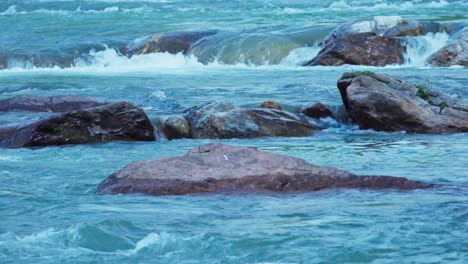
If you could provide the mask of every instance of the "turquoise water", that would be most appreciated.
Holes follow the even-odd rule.
[[[231,196],[211,195],[175,197],[155,197],[139,195],[96,196],[94,192],[98,184],[109,175],[132,161],[179,155],[208,140],[186,140],[51,147],[35,149],[0,149],[0,263],[343,263],[465,263],[468,258],[468,150],[467,134],[441,135],[411,135],[403,132],[389,133],[360,130],[354,126],[323,120],[324,130],[302,138],[266,138],[220,141],[225,143],[248,146],[302,158],[313,164],[339,167],[360,174],[395,175],[442,185],[433,189],[411,191],[327,190],[308,194]],[[424,64],[424,58],[448,40],[445,33],[415,38],[406,65],[375,68],[354,66],[305,68],[297,65],[318,53],[316,43],[336,25],[356,19],[380,15],[396,15],[413,19],[455,22],[467,22],[468,4],[464,1],[259,1],[135,1],[115,0],[99,1],[9,0],[0,2],[0,64],[6,61],[7,68],[0,70],[0,99],[22,94],[45,95],[81,94],[93,96],[104,101],[129,101],[143,107],[150,116],[180,112],[183,108],[214,100],[227,100],[239,106],[250,106],[266,100],[274,100],[286,105],[295,106],[319,101],[332,106],[342,104],[335,82],[346,71],[368,69],[419,83],[425,83],[466,102],[468,81],[466,68],[432,68]],[[201,50],[191,50],[188,55],[153,54],[125,59],[115,50],[139,38],[158,31],[219,29],[223,34]],[[22,125],[48,115],[39,113],[12,112],[0,114],[0,126]]]

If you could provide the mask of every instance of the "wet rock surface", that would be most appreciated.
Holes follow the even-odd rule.
[[[468,132],[468,107],[464,104],[453,99],[448,96],[420,84],[416,85],[387,76],[368,72],[345,73],[338,83],[338,87],[344,104],[352,120],[363,129],[372,129],[380,131],[405,131],[413,133],[445,133]]]
[[[317,119],[328,117],[332,117],[333,115],[331,110],[321,103],[319,103],[313,104],[315,105],[304,107],[300,112],[306,116]]]
[[[304,64],[306,66],[314,66],[318,65],[329,66],[337,66],[345,64],[377,66],[383,66],[391,64],[403,64],[405,60],[403,55],[406,51],[406,48],[404,40],[397,38],[392,38],[383,36],[379,36],[374,33],[353,33],[334,39],[324,46],[317,56],[310,61]]]
[[[97,101],[95,98],[87,96],[80,96],[76,95],[66,96],[40,96],[26,95],[22,95],[0,100],[0,111],[23,111],[46,112],[67,112],[89,108],[104,105],[107,103]]]
[[[240,108],[226,102],[214,102],[187,109],[185,113],[191,125],[191,134],[193,138],[249,138],[265,136],[305,136],[310,135],[313,130],[317,129],[304,118],[298,115],[288,112],[274,109],[256,108]]]
[[[189,50],[192,45],[204,38],[213,35],[217,33],[217,31],[212,30],[210,31],[189,31],[171,32],[156,34],[152,36],[145,38],[141,40],[136,43],[129,45],[124,53],[128,56],[153,53],[160,52],[165,52],[173,54],[181,53],[186,54]]]
[[[12,131],[11,128],[4,133],[5,137],[0,142],[0,146],[5,147],[27,147],[57,145],[97,143],[119,140],[120,141],[151,141],[155,140],[154,129],[148,118],[142,110],[128,103],[122,102],[72,112],[52,117]]]
[[[468,26],[466,26],[453,34],[449,40],[449,44],[437,51],[428,58],[428,63],[435,66],[448,66],[459,65],[463,66],[468,67]]]
[[[143,193],[153,195],[177,195],[218,192],[238,193],[279,192],[303,192],[316,191],[328,188],[401,189],[406,190],[432,187],[432,185],[400,177],[382,176],[358,176],[351,173],[331,167],[324,167],[314,166],[301,159],[258,150],[251,148],[227,145],[216,143],[210,143],[191,150],[184,156],[134,162],[110,176],[97,187],[97,194],[136,193]]]
[[[173,115],[174,116],[170,116],[160,117],[157,121],[161,127],[165,135],[169,140],[185,138],[191,138],[191,133],[190,124],[188,120],[184,117],[183,116]]]

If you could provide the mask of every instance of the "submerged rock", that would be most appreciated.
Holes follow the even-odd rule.
[[[374,129],[380,131],[405,131],[415,133],[445,133],[468,132],[468,107],[443,94],[429,89],[421,85],[414,85],[391,77],[370,72],[345,73],[338,83],[338,87],[344,104],[352,120],[364,129]]]
[[[146,115],[141,109],[137,108],[130,104],[122,102],[72,112],[42,120],[27,126],[19,129],[13,133],[9,131],[7,137],[0,142],[0,146],[7,147],[27,147],[72,144],[81,144],[105,142],[118,140],[127,141],[151,141],[155,140],[154,131],[153,127]]]
[[[376,16],[369,19],[361,19],[340,25],[325,37],[323,42],[325,45],[333,41],[338,38],[357,33],[374,33],[379,36],[394,37],[414,36],[446,31],[445,25],[435,22],[417,21],[404,19],[399,16]]]
[[[305,115],[306,116],[317,119],[328,117],[332,117],[332,113],[331,110],[321,103],[317,103],[311,106],[307,107],[306,107],[301,110],[301,113]]]
[[[439,66],[447,66],[460,65],[468,67],[468,25],[463,28],[452,35],[449,41],[449,44],[437,51],[428,58],[428,63],[432,65]]]
[[[304,64],[306,66],[325,65],[323,66],[336,66],[346,64],[377,66],[383,66],[391,64],[403,64],[405,60],[403,55],[406,51],[406,47],[403,40],[396,38],[391,38],[383,36],[379,36],[374,33],[354,33],[339,37],[334,39],[324,46],[317,56],[310,61]]]
[[[328,188],[403,189],[411,189],[428,188],[433,185],[400,177],[382,176],[358,176],[348,172],[331,167],[324,167],[314,166],[301,159],[258,150],[251,148],[211,143],[193,149],[183,156],[134,162],[110,176],[97,187],[97,194],[136,193],[142,193],[154,195],[177,195],[219,192],[239,193],[272,192],[303,192],[316,191]]]
[[[191,133],[193,138],[248,138],[266,136],[305,136],[310,134],[316,127],[307,122],[305,118],[289,112],[273,109],[255,108],[249,109],[236,107],[229,103],[224,102],[222,103],[214,102],[191,108],[186,110],[186,116],[190,123],[191,127]]]
[[[0,100],[0,111],[23,111],[46,112],[67,112],[89,108],[104,105],[107,103],[97,101],[95,98],[86,96],[70,95],[72,96],[41,96],[25,95],[21,95],[10,98]]]
[[[160,52],[165,52],[173,54],[176,54],[181,52],[185,54],[187,53],[192,45],[204,38],[216,34],[218,31],[184,31],[180,32],[170,32],[157,34],[143,39],[139,41],[128,46],[125,53],[128,56],[153,53]]]

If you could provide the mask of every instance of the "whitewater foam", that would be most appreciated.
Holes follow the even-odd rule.
[[[426,66],[427,59],[435,52],[443,47],[448,44],[449,40],[449,34],[443,32],[441,33],[429,33],[423,36],[409,37],[407,40],[407,51],[405,55],[405,64],[411,66],[417,67]]]
[[[146,6],[135,8],[122,8],[118,6],[114,6],[106,7],[103,9],[98,10],[96,9],[83,9],[80,7],[78,7],[74,10],[49,9],[39,9],[27,11],[18,11],[18,7],[15,5],[8,7],[4,12],[0,12],[0,15],[14,15],[37,14],[56,14],[61,15],[80,14],[100,14],[121,12],[122,13],[138,13],[149,12],[153,10]]]

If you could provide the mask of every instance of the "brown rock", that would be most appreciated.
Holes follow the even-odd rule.
[[[281,105],[278,103],[274,101],[265,101],[258,105],[258,108],[266,108],[270,109],[283,110]]]
[[[306,66],[324,65],[325,66],[336,66],[346,64],[377,66],[383,66],[391,64],[403,64],[405,60],[403,55],[406,51],[406,47],[403,40],[396,38],[392,38],[383,36],[379,36],[374,33],[354,33],[337,38],[330,42],[325,46],[323,48],[314,59],[304,64]]]
[[[321,103],[317,103],[309,107],[307,107],[301,110],[301,113],[309,117],[313,118],[318,119],[326,117],[332,117],[332,113],[326,106]]]
[[[134,162],[110,176],[97,187],[97,194],[136,193],[142,193],[154,195],[177,195],[219,192],[239,193],[252,192],[303,192],[316,191],[328,188],[354,188],[377,189],[391,188],[396,189],[411,189],[428,188],[432,185],[399,177],[383,176],[359,176],[331,167],[320,167],[311,165],[302,159],[261,151],[251,148],[210,143],[193,149],[184,156]]]

